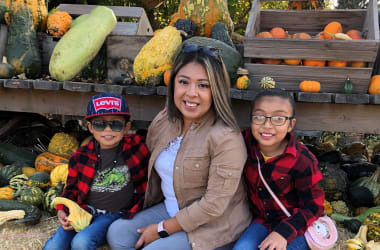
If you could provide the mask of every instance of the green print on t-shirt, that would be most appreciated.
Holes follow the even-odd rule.
[[[98,192],[113,192],[121,190],[121,189],[127,185],[130,180],[130,176],[127,165],[122,165],[124,166],[119,166],[111,169],[109,168],[103,171],[98,172],[94,180],[94,182],[91,188],[91,191]]]

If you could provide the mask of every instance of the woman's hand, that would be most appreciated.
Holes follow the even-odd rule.
[[[64,230],[68,231],[73,230],[73,227],[72,227],[67,219],[67,215],[63,210],[59,210],[57,213],[57,215],[58,219]]]
[[[276,249],[277,250],[286,250],[287,242],[287,240],[278,233],[276,232],[272,232],[263,240],[259,246],[258,246],[260,250],[266,250],[264,249],[272,250]]]
[[[158,224],[152,224],[137,230],[137,232],[141,234],[141,235],[135,246],[136,249],[138,249],[143,246],[145,247],[146,246],[152,242],[160,238],[158,234]]]

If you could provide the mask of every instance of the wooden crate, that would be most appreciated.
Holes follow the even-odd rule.
[[[139,35],[144,36],[153,34],[153,30],[147,17],[146,13],[144,9],[139,7],[110,6],[109,6],[105,6],[112,9],[118,21],[110,36],[128,36]],[[52,52],[55,46],[60,38],[51,36],[45,33],[38,33],[41,47],[43,73],[49,74],[49,63]],[[95,5],[63,4],[59,4],[58,10],[67,12],[74,18],[80,15],[90,13],[92,9],[93,9],[97,6]],[[120,21],[122,18],[127,18],[132,21],[124,22]]]
[[[260,80],[264,76],[270,76],[274,78],[278,87],[293,91],[299,91],[298,85],[303,80],[317,80],[321,82],[321,92],[327,92],[338,93],[342,92],[345,80],[348,76],[354,84],[354,93],[367,93],[368,86],[379,45],[379,35],[377,1],[370,0],[368,9],[324,10],[268,10],[260,9],[260,0],[254,0],[246,30],[244,45],[245,68],[249,70],[252,83],[252,89],[258,89]],[[343,33],[353,28],[362,31],[367,40],[316,40],[261,38],[255,38],[256,34],[263,31],[268,31],[274,27],[282,27],[291,34],[299,32],[305,32],[311,35],[315,35],[322,31],[327,24],[332,21],[339,21],[343,27]],[[340,61],[362,61],[367,62],[367,67],[359,68],[343,67],[345,68],[299,66],[259,64],[254,59],[264,58],[287,59],[308,59]]]

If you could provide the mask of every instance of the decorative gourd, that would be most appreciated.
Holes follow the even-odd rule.
[[[337,200],[339,201],[332,201],[331,204],[332,208],[334,213],[336,213],[348,216],[348,215],[350,211],[345,202],[341,200]]]
[[[69,160],[67,158],[48,152],[44,152],[37,156],[35,163],[35,167],[38,172],[45,172],[49,174],[54,168],[58,166],[63,164],[67,164]]]
[[[59,40],[52,53],[49,64],[49,71],[52,77],[60,81],[66,81],[70,80],[78,74],[85,67],[92,61],[102,46],[107,36],[114,28],[117,22],[116,18],[112,10],[103,6],[97,6],[90,12],[89,16],[83,19],[72,28]],[[82,44],[84,46],[78,46],[78,44]]]
[[[22,169],[22,173],[28,177],[29,177],[35,173],[36,171],[36,169],[32,167],[25,167],[23,168]]]
[[[50,34],[56,37],[63,36],[70,28],[72,22],[72,18],[68,12],[64,11],[57,11],[53,13],[48,15],[47,22],[47,29],[49,33]]]
[[[380,173],[380,168],[374,172],[372,176],[366,177],[362,177],[353,182],[351,185],[352,188],[359,187],[364,187],[368,188],[371,192],[373,196],[373,199],[375,199],[378,195],[380,191],[380,185],[379,181]]]
[[[376,95],[380,95],[380,75],[374,75],[373,77],[372,75],[370,82],[368,92],[370,94]]]
[[[357,238],[352,238],[354,239],[350,239],[345,242],[346,249],[349,250],[364,250],[365,246],[365,244],[362,240]]]
[[[0,169],[0,187],[7,185],[8,185],[11,178],[22,173],[22,170],[19,168],[13,165],[7,165]]]
[[[353,219],[349,220],[344,220],[343,224],[345,228],[346,228],[351,232],[356,234],[359,230],[362,224],[359,220]]]
[[[324,213],[325,215],[329,215],[333,213],[333,210],[331,204],[326,200],[325,199],[323,203],[324,209]]]
[[[186,34],[186,36],[182,36],[183,40],[185,40],[194,36],[195,36],[197,26],[196,28],[196,26],[194,22],[190,19],[179,19],[174,23],[174,27],[178,29],[176,30],[181,30],[185,32]]]
[[[7,164],[11,164],[18,161],[23,162],[30,166],[34,165],[35,160],[36,156],[35,154],[16,146],[12,144],[10,144],[0,143],[0,162],[7,165]]]
[[[325,26],[324,31],[324,38],[327,39],[334,39],[334,35],[337,33],[342,33],[343,29],[341,24],[338,22],[334,22],[336,21],[332,22],[331,22]]]
[[[272,36],[270,32],[259,32],[261,33],[257,33],[256,36],[258,38],[272,38]]]
[[[225,24],[223,23],[217,23],[212,27],[212,31],[211,38],[221,41],[234,48],[236,48],[235,47],[228,32],[228,30]]]
[[[66,133],[61,132],[54,134],[48,146],[48,152],[61,156],[65,158],[69,158],[78,148],[79,144],[76,138]],[[57,162],[61,162],[62,160],[61,159],[56,161]]]
[[[213,25],[218,22],[223,23],[227,26],[230,35],[234,29],[233,23],[228,10],[228,0],[201,0],[203,1],[195,0],[181,0],[178,9],[177,13],[173,14],[171,18],[171,26],[179,19],[190,19],[197,25],[196,34],[198,36],[203,36],[210,37]]]
[[[316,93],[320,91],[321,85],[320,87],[320,82],[316,81],[309,80],[305,80],[301,82],[299,86],[299,89],[304,92],[312,92]]]
[[[0,188],[0,199],[13,199],[14,191],[14,189],[13,188],[6,186],[8,187],[4,187]]]
[[[21,175],[17,175],[11,178],[9,182],[9,186],[12,188],[16,190],[24,185],[25,185],[28,180],[28,177],[24,174],[19,174]]]
[[[275,88],[275,83],[274,79],[268,76],[266,76],[262,78],[260,82],[260,87],[263,89]]]
[[[351,94],[353,91],[353,86],[351,80],[349,78],[348,76],[344,84],[343,92],[346,94]]]
[[[168,85],[169,84],[172,71],[171,67],[170,69],[167,69],[164,73],[163,77],[164,83],[167,87]]]
[[[26,183],[27,186],[36,186],[41,188],[45,188],[49,186],[50,186],[50,175],[44,172],[37,172],[30,176],[27,182]]]
[[[375,206],[377,207],[372,207],[365,211],[361,214],[357,216],[353,217],[347,216],[341,214],[333,213],[330,217],[337,222],[344,222],[344,220],[350,220],[354,219],[358,220],[363,223],[367,216],[373,213],[380,213],[380,206]]]
[[[285,38],[287,37],[286,33],[284,29],[280,27],[275,27],[270,30],[270,34],[271,34],[273,38]]]
[[[375,212],[377,213],[372,213],[364,220],[364,224],[368,226],[367,239],[372,240],[376,241],[374,242],[379,242],[380,240],[380,213]]]
[[[348,182],[347,174],[339,167],[339,163],[333,164],[335,163],[330,163],[321,161],[318,165],[322,172],[323,178],[320,182],[320,187],[324,190],[325,194],[325,199],[330,201],[343,200],[345,197],[347,191],[346,190]]]
[[[1,211],[0,214],[0,227],[3,224],[7,221],[16,219],[20,219],[24,218],[25,214],[25,211],[23,210],[12,210],[8,211]]]
[[[375,242],[374,240],[370,240],[365,246],[365,249],[368,250],[379,250],[380,248],[380,242]]]
[[[38,223],[40,219],[41,215],[41,212],[37,207],[27,203],[20,201],[16,200],[12,200],[0,199],[0,211],[19,210],[24,210],[26,215],[23,219],[20,219],[14,222],[19,223],[25,223],[33,225]]]
[[[9,79],[16,75],[16,69],[10,64],[2,62],[1,64],[0,62],[0,78],[3,79]]]
[[[52,204],[55,208],[57,204],[61,204],[65,205],[69,210],[69,215],[67,219],[76,232],[78,232],[85,228],[90,224],[92,217],[92,215],[80,207],[78,204],[71,200],[63,197],[57,197],[53,199]]]
[[[27,187],[20,189],[16,192],[14,196],[16,198],[17,196],[19,200],[26,203],[33,205],[37,207],[42,203],[44,192],[38,187],[32,186],[34,187]]]
[[[250,80],[247,75],[242,75],[244,76],[240,76],[237,80],[236,84],[236,88],[239,89],[244,90],[249,88],[250,84]]]
[[[43,206],[44,210],[49,212],[51,215],[55,215],[56,214],[56,210],[54,206],[52,206],[52,202],[54,198],[59,197],[62,193],[64,187],[64,183],[60,182],[57,186],[49,188],[48,191],[44,194],[43,201]]]
[[[242,64],[242,57],[240,53],[234,48],[225,44],[225,43],[215,39],[204,37],[193,37],[183,42],[183,44],[186,44],[191,43],[203,46],[210,46],[215,48],[219,50],[219,54],[223,61],[225,65],[230,78],[231,83],[235,82],[237,78],[237,70]]]
[[[177,50],[181,45],[182,41],[179,31],[174,27],[168,26],[152,38],[145,44],[136,57],[133,64],[133,69],[136,79],[137,84],[142,85],[156,85],[161,83],[164,72],[171,67],[175,54]]]
[[[53,170],[50,174],[50,178],[51,186],[53,187],[57,186],[60,182],[66,183],[67,178],[68,174],[68,164],[62,164],[53,169]]]
[[[70,28],[72,28],[79,23],[86,19],[89,15],[90,14],[83,14],[79,16],[74,19],[71,23]]]
[[[0,5],[2,6],[6,6],[8,10],[15,12],[24,7],[28,7],[31,11],[32,16],[34,25],[34,29],[39,31],[44,32],[46,28],[46,23],[48,15],[48,12],[46,7],[45,0],[4,0]],[[9,25],[13,22],[11,14],[9,15],[5,14],[5,19],[8,25]]]
[[[8,24],[8,39],[6,53],[7,60],[16,70],[17,74],[25,73],[26,77],[33,79],[40,77],[41,75],[42,66],[40,49],[36,31],[33,25],[33,17],[30,9],[26,6],[21,6],[23,7],[11,10],[12,21]]]

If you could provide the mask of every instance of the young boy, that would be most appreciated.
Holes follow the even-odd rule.
[[[262,249],[276,250],[295,249],[308,249],[304,233],[309,225],[323,214],[324,191],[319,188],[318,183],[322,178],[316,158],[305,146],[298,142],[292,132],[296,122],[295,115],[295,102],[288,92],[277,89],[269,89],[259,93],[253,101],[251,119],[251,127],[243,131],[243,135],[247,148],[248,158],[245,166],[244,175],[246,180],[249,198],[252,204],[253,221],[235,245],[234,250],[249,249]],[[258,164],[256,154],[260,161],[261,171],[266,181],[285,207],[291,213],[292,217],[287,217],[274,200],[262,182],[258,173]]]
[[[147,181],[147,169],[149,157],[148,150],[141,136],[132,134],[126,135],[131,126],[128,104],[122,96],[110,93],[102,93],[92,97],[89,101],[85,118],[88,122],[88,128],[94,139],[76,151],[71,157],[69,163],[69,172],[65,189],[62,196],[72,200],[79,204],[82,208],[93,214],[93,220],[88,227],[77,233],[73,229],[67,220],[68,209],[62,205],[57,205],[57,215],[61,225],[53,236],[46,243],[44,249],[94,249],[106,243],[106,233],[109,225],[115,220],[121,217],[129,219],[142,209]]]

